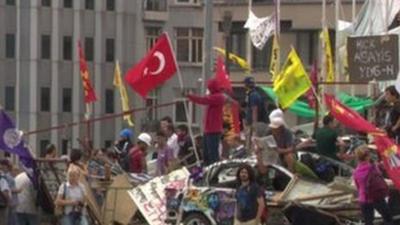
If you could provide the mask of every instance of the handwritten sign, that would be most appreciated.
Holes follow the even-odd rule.
[[[164,191],[167,186],[174,185],[176,189],[181,189],[185,186],[186,182],[189,177],[189,173],[186,168],[182,168],[182,169],[174,171],[167,175],[161,177],[157,177],[144,184],[137,187],[128,192],[131,197],[142,214],[150,225],[164,225],[166,217],[166,200],[165,191]]]
[[[38,169],[50,195],[51,195],[53,201],[56,199],[59,188],[61,184],[62,183],[66,181],[66,176],[67,162],[64,160],[56,160],[48,161],[42,160],[44,161],[37,160],[37,163]]]
[[[399,56],[398,52],[399,48],[398,39],[398,35],[384,35],[382,36],[349,37],[347,45],[349,72],[351,81],[354,82],[376,80],[392,80],[396,79],[399,69]]]

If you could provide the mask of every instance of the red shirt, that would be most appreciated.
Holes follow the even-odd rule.
[[[129,154],[130,156],[130,172],[133,173],[144,173],[145,171],[144,172],[145,165],[143,165],[145,155],[141,149],[136,146],[131,149]]]

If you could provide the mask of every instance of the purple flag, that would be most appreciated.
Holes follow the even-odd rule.
[[[9,116],[1,109],[0,116],[0,149],[7,152],[11,154],[15,154],[19,156],[20,161],[24,167],[24,168],[29,175],[33,175],[35,170],[35,162],[30,152],[23,142],[22,137],[22,131],[18,130]]]

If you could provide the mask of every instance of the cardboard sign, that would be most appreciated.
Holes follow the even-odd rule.
[[[180,189],[184,188],[189,177],[189,173],[186,168],[182,168],[182,169],[174,171],[167,175],[161,177],[157,177],[144,184],[137,187],[128,192],[130,196],[133,200],[140,211],[150,225],[164,225],[166,217],[166,198],[164,190],[167,186],[170,187],[174,185],[176,189]]]
[[[392,80],[396,79],[399,69],[399,56],[398,52],[399,50],[398,35],[384,35],[380,36],[349,37],[347,42],[348,62],[348,68],[350,76],[350,81],[355,82],[375,80]]]

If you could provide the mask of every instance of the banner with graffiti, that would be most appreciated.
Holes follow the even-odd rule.
[[[167,175],[155,178],[151,180],[145,184],[138,186],[130,191],[128,191],[129,194],[146,220],[150,225],[164,225],[166,217],[166,200],[165,191],[164,191],[167,186],[171,189],[171,184],[176,189],[180,189],[184,188],[186,184],[189,177],[189,173],[186,168],[182,168],[182,169],[174,171]]]

